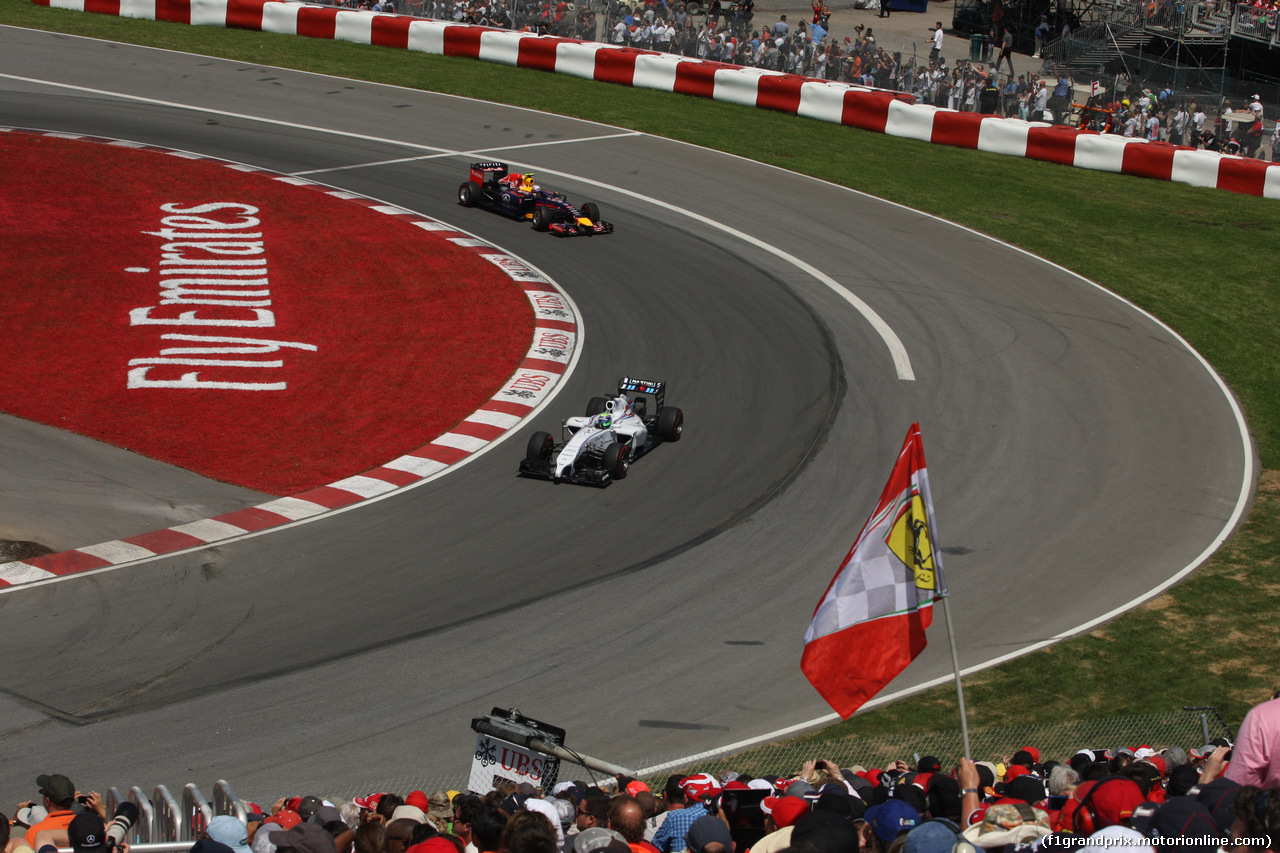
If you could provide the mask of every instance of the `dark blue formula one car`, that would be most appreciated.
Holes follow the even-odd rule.
[[[584,203],[580,208],[571,205],[561,193],[543,189],[534,182],[532,174],[509,173],[506,164],[497,162],[471,163],[469,180],[460,185],[458,192],[459,203],[468,207],[478,206],[518,220],[530,220],[536,231],[548,231],[559,236],[584,236],[613,233],[613,225],[600,219],[598,207],[593,203]]]

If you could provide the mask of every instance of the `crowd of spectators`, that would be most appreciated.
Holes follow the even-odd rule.
[[[1177,97],[1169,86],[1154,91],[1129,80],[1122,75],[1117,81],[1114,94],[1096,96],[1089,101],[1084,124],[1104,132],[1250,157],[1261,157],[1267,137],[1263,106],[1256,93],[1237,108],[1230,99],[1225,99],[1214,109],[1212,120],[1204,105]],[[1276,135],[1280,126],[1273,123],[1269,147],[1273,153],[1277,147]]]
[[[932,45],[928,58],[904,55],[880,45],[872,27],[859,24],[843,37],[830,32],[830,9],[820,0],[812,0],[812,19],[790,22],[785,14],[761,26],[752,0],[712,0],[695,15],[677,0],[642,0],[632,5],[610,0],[597,9],[590,3],[559,0],[337,0],[342,5],[385,11],[409,11],[436,19],[606,43],[901,92],[917,102],[955,110],[1061,124],[1076,110],[1076,84],[1066,69],[1050,77],[1013,73],[1012,34],[998,29],[992,38],[1000,53],[993,64],[989,52],[978,62],[964,57],[949,63],[942,53],[944,31],[940,22],[928,30]],[[1202,105],[1177,98],[1169,87],[1154,91],[1122,73],[1106,94],[1089,98],[1077,122],[1098,131],[1257,157],[1265,140],[1262,107],[1255,95],[1249,108],[1256,111],[1256,123],[1226,118],[1208,121]],[[1229,100],[1214,112],[1219,117],[1233,110]]]
[[[314,795],[283,797],[265,811],[250,803],[247,823],[227,814],[215,817],[201,832],[190,853],[737,853],[974,853],[979,849],[1016,853],[1061,850],[1107,853],[1109,847],[1128,847],[1131,853],[1255,853],[1280,847],[1280,696],[1248,713],[1233,745],[1222,739],[1194,749],[1138,747],[1082,748],[1063,761],[1051,760],[1030,745],[997,762],[962,760],[952,769],[930,755],[880,768],[841,768],[828,759],[806,761],[795,773],[753,776],[731,771],[672,776],[655,793],[642,781],[624,776],[556,783],[547,791],[500,780],[491,792],[378,793],[344,802]],[[2,819],[4,853],[56,853],[57,846],[70,846],[75,853],[113,853],[105,805],[96,792],[81,796],[66,775],[38,776],[39,801],[20,802],[14,820]]]
[[[1253,17],[1256,25],[1273,37],[1277,30],[1277,24],[1280,19],[1280,0],[1244,0],[1233,5],[1236,10],[1245,10]]]

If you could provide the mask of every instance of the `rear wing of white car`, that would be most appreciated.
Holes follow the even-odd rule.
[[[624,377],[619,380],[618,390],[620,394],[628,395],[641,394],[653,397],[657,408],[662,408],[665,403],[665,382],[628,377]]]

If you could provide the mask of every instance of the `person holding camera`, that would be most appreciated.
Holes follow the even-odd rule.
[[[75,787],[69,778],[61,774],[42,774],[36,780],[47,815],[45,819],[35,824],[28,829],[24,837],[28,845],[35,849],[35,840],[38,833],[45,830],[66,830],[76,815],[73,809],[77,794]],[[36,805],[34,802],[19,804],[19,808]]]

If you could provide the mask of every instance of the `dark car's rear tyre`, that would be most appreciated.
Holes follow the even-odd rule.
[[[581,205],[581,211],[583,215],[594,223],[600,221],[600,215],[598,206],[594,203],[588,202]]]
[[[613,479],[624,479],[627,475],[629,464],[626,448],[622,443],[614,442],[605,449],[602,461],[603,466]]]
[[[467,182],[460,185],[458,192],[458,196],[459,204],[466,207],[472,207],[477,205],[480,194],[480,186],[474,182]]]
[[[683,410],[673,407],[665,406],[658,411],[657,436],[661,441],[674,442],[681,438],[683,430]]]
[[[527,458],[539,460],[550,460],[554,446],[554,442],[551,435],[543,431],[538,431],[533,434],[529,441],[527,449]]]
[[[592,397],[587,405],[585,416],[590,417],[600,414],[606,411],[607,398],[603,397]]]
[[[534,231],[544,232],[548,230],[553,220],[551,212],[546,206],[538,205],[533,209],[532,224]]]

